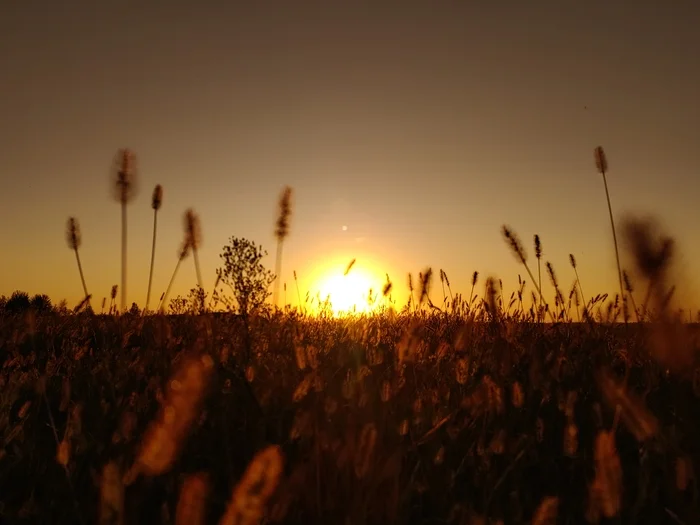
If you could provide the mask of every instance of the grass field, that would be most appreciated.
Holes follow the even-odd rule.
[[[232,316],[94,316],[88,315],[4,316],[1,321],[0,430],[0,514],[5,523],[495,523],[699,523],[700,509],[694,467],[700,459],[700,375],[694,372],[698,332],[692,325],[577,323],[543,324],[483,315],[472,317],[422,312],[336,319],[300,317],[292,313],[243,318]],[[682,344],[689,361],[662,352],[669,337]]]

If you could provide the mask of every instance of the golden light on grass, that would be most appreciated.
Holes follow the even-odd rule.
[[[205,523],[206,513],[206,502],[209,485],[208,477],[206,473],[201,472],[193,474],[187,476],[184,481],[181,490],[176,510],[175,525],[200,525]]]
[[[207,355],[185,358],[169,382],[166,394],[159,414],[147,431],[134,466],[126,479],[132,480],[140,473],[150,476],[160,475],[168,470],[176,458],[193,423],[199,416],[199,409],[213,369],[213,360]]]
[[[256,454],[248,466],[241,480],[235,488],[225,513],[221,520],[219,525],[249,525],[258,524],[263,516],[267,501],[275,490],[280,480],[283,468],[284,458],[279,446],[271,445]]]

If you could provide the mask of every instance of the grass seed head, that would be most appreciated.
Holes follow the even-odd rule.
[[[127,147],[118,151],[114,163],[114,170],[116,174],[115,187],[115,196],[120,203],[125,204],[129,202],[135,196],[136,190],[136,156],[134,152]]]
[[[502,233],[504,238],[511,248],[512,253],[517,257],[519,261],[525,264],[527,259],[526,253],[519,239],[515,233],[508,227],[505,224],[502,228]]]
[[[187,476],[184,481],[181,490],[176,510],[175,525],[201,525],[205,523],[206,513],[206,501],[209,488],[209,483],[207,474],[203,473],[195,473]]]
[[[291,204],[292,190],[288,185],[282,192],[278,205],[279,209],[278,218],[276,224],[275,235],[279,242],[281,242],[286,238],[289,233],[289,222],[292,208]]]
[[[542,255],[542,247],[539,235],[535,233],[534,237],[534,241],[535,253],[537,259],[541,259]]]
[[[66,237],[68,245],[71,250],[76,250],[80,247],[81,243],[81,236],[79,224],[75,217],[70,217],[67,222],[67,226]]]
[[[221,525],[257,525],[263,517],[267,501],[277,487],[283,470],[284,457],[279,446],[271,445],[256,454],[248,466],[241,480],[235,488],[231,500],[228,505],[225,513],[220,522]]]
[[[595,148],[594,153],[596,167],[599,173],[603,174],[607,173],[608,169],[608,165],[605,153],[601,145]]]
[[[152,209],[156,210],[156,211],[160,209],[162,205],[163,193],[163,189],[161,185],[157,184],[154,189],[152,196]]]
[[[190,208],[185,213],[184,218],[185,240],[185,244],[190,248],[197,250],[201,244],[201,227],[199,217],[194,211],[194,210]]]

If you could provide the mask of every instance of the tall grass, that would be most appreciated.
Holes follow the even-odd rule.
[[[127,298],[127,204],[132,200],[135,195],[136,189],[136,157],[132,150],[126,149],[121,149],[117,154],[115,161],[116,173],[116,179],[115,183],[116,197],[121,206],[121,228],[122,232],[121,241],[121,313],[126,312]]]
[[[602,146],[597,146],[594,152],[595,161],[598,172],[602,175],[610,218],[618,273],[620,295],[623,305],[623,313],[625,324],[628,320],[626,304],[626,298],[623,285],[622,269],[620,261],[618,244],[613,214],[611,204],[607,181],[608,162]]]
[[[281,277],[282,267],[282,250],[284,241],[289,234],[289,224],[292,208],[291,204],[292,190],[288,185],[284,189],[280,197],[278,205],[278,217],[276,222],[275,235],[277,241],[277,245],[275,265],[275,279],[273,297],[273,305],[278,308],[279,289],[279,285]]]
[[[144,312],[148,311],[150,300],[154,267],[156,243],[157,223],[158,212],[161,208],[163,196],[163,187],[159,184],[155,186],[152,196],[151,206],[154,211],[153,226],[153,233],[150,268],[147,294],[145,307],[144,308]]]
[[[88,298],[89,295],[85,280],[79,253],[79,248],[82,242],[79,224],[76,218],[70,217],[67,222],[67,227],[66,236],[69,248],[74,251],[84,293],[84,298]]]

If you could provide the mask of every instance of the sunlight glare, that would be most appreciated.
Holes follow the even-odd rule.
[[[353,267],[345,276],[343,269],[337,268],[319,281],[319,289],[321,301],[328,299],[334,314],[339,315],[350,313],[368,313],[381,304],[381,279],[374,275],[366,269],[361,267]],[[368,301],[370,288],[375,299],[371,305]]]

